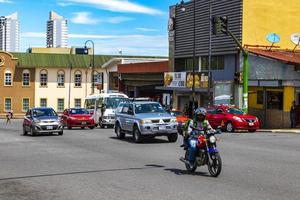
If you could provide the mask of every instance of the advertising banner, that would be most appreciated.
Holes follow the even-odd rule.
[[[195,86],[196,90],[198,88],[208,88],[209,81],[209,77],[207,72],[195,72]],[[188,74],[187,72],[186,83],[186,87],[188,88],[192,88],[193,86],[193,74],[194,73],[190,72]]]
[[[178,87],[182,88],[186,87],[186,72],[165,72],[164,77],[164,86],[167,87]]]

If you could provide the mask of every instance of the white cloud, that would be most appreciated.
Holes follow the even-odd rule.
[[[106,20],[104,21],[112,24],[117,24],[128,21],[135,20],[132,18],[128,17],[116,16],[118,17],[113,17],[109,18]]]
[[[26,33],[21,33],[21,37],[24,38],[46,38],[46,33],[40,32],[24,32]]]
[[[139,13],[153,15],[159,15],[163,14],[163,12],[157,9],[152,8],[135,3],[131,2],[128,0],[61,0],[60,4],[61,3],[68,3],[87,4],[94,7],[98,7],[97,8],[111,11],[116,12],[135,13]]]
[[[72,3],[58,2],[58,5],[62,7],[65,7],[73,5]]]
[[[91,13],[87,12],[77,12],[72,14],[75,16],[70,20],[74,23],[79,24],[96,24],[100,22],[100,20],[94,19],[91,17]]]
[[[136,28],[136,30],[147,32],[156,32],[159,30],[155,29],[148,28],[144,28],[140,27],[142,28]]]
[[[0,0],[0,3],[14,3],[12,1],[8,0]]]

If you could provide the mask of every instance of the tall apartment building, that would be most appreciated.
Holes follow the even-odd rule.
[[[66,48],[68,45],[68,31],[67,20],[62,16],[60,16],[56,13],[52,11],[49,14],[49,21],[47,21],[47,47],[50,48],[59,48],[57,47]]]
[[[19,24],[17,12],[14,13],[8,16],[1,16],[0,19],[0,50],[11,52],[18,52],[19,50],[20,41],[19,36]]]

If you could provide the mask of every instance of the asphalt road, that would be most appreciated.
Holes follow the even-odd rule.
[[[244,133],[222,134],[219,146],[223,163],[223,170],[218,178],[211,178],[206,167],[198,168],[195,174],[187,174],[183,164],[178,159],[184,153],[180,147],[181,139],[176,143],[168,143],[164,137],[149,140],[143,144],[134,144],[129,136],[123,141],[116,139],[112,129],[76,130],[65,130],[64,136],[22,136],[21,127],[21,121],[14,121],[12,125],[6,125],[0,120],[0,200],[97,200],[101,199],[144,200],[160,199],[165,200],[197,199],[240,200],[254,199],[273,200],[300,200],[300,134]]]

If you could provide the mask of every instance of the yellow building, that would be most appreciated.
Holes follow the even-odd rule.
[[[267,35],[271,33],[275,33],[279,35],[281,39],[280,42],[275,44],[276,46],[280,46],[281,49],[292,49],[296,46],[291,42],[291,35],[294,33],[300,33],[300,0],[291,0],[287,1],[279,0],[244,0],[243,3],[242,41],[243,45],[271,45],[266,39]]]

